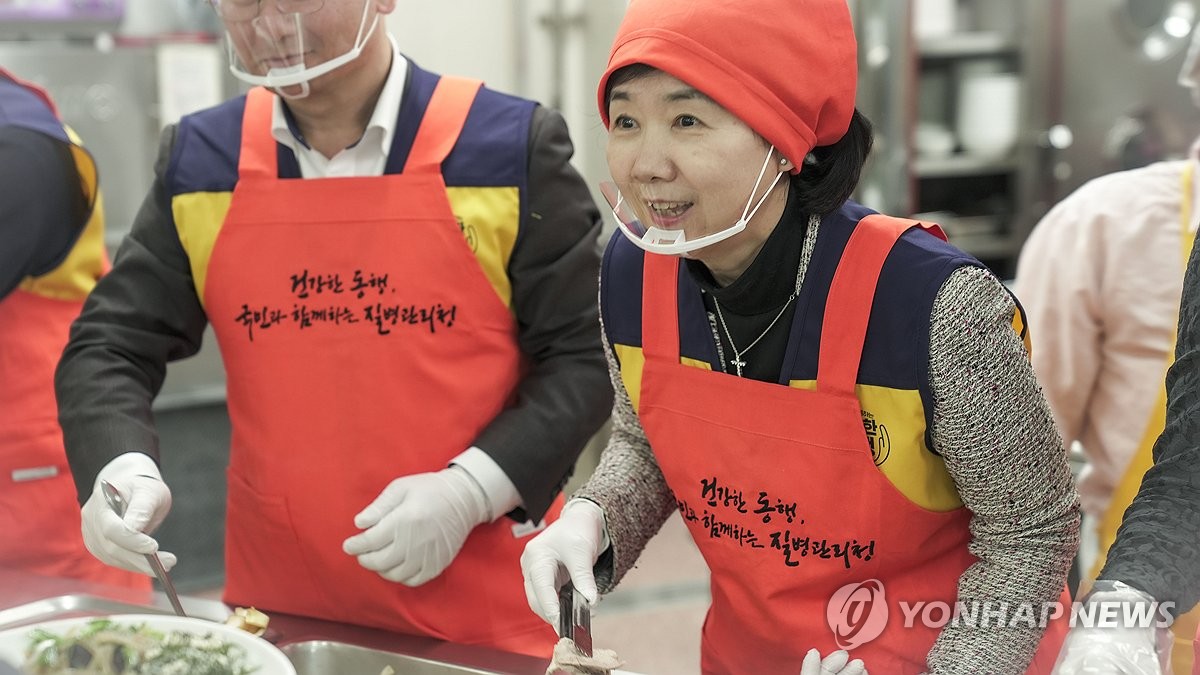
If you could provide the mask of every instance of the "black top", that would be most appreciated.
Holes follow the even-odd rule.
[[[1122,581],[1149,594],[1159,601],[1175,601],[1178,614],[1190,610],[1200,598],[1200,247],[1193,247],[1185,275],[1179,318],[1175,362],[1167,373],[1168,403],[1165,428],[1153,448],[1154,464],[1144,477],[1138,494],[1126,513],[1099,578]]]
[[[62,263],[86,225],[89,214],[88,205],[70,148],[62,142],[35,131],[15,126],[0,126],[0,243],[0,300],[10,294],[24,278],[47,273]]]
[[[729,336],[720,321],[722,317],[745,362],[742,377],[763,381],[778,382],[781,372],[796,303],[788,300],[796,288],[795,282],[809,217],[803,213],[795,190],[791,190],[781,219],[745,272],[729,286],[720,287],[702,262],[689,259],[685,261],[687,269],[704,292],[704,302],[714,334],[718,340],[719,352],[725,372],[736,375],[735,354]],[[720,317],[714,304],[714,297],[720,304]],[[762,340],[750,347],[761,334]],[[781,314],[784,303],[789,303]]]

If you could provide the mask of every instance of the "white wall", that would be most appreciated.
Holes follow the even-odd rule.
[[[548,106],[557,107],[568,123],[576,149],[575,164],[601,201],[595,184],[607,177],[603,148],[605,135],[595,105],[595,86],[607,60],[609,46],[627,2],[623,0],[398,0],[395,12],[388,17],[387,27],[398,40],[401,51],[425,68],[438,72],[478,77],[493,88],[538,100]],[[561,39],[557,41],[548,24],[560,17]]]
[[[426,69],[482,79],[494,88],[513,92],[517,85],[517,59],[516,38],[519,16],[516,10],[520,0],[397,0],[396,10],[388,17],[387,26],[399,43],[402,52]]]

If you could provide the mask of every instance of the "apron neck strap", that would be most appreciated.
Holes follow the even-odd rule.
[[[408,156],[403,172],[440,172],[442,163],[456,144],[475,98],[482,85],[480,80],[448,76],[441,76],[423,115],[421,123]]]
[[[945,236],[937,225],[926,225],[916,221],[874,214],[862,219],[855,228],[843,252],[834,274],[826,301],[821,334],[816,390],[834,395],[855,396],[855,385],[873,300],[882,266],[893,246],[903,233],[913,227],[921,227],[944,240]]]
[[[671,363],[678,363],[680,358],[678,312],[678,278],[679,260],[677,256],[648,253],[644,253],[643,275],[642,312],[643,352],[646,359],[659,358]]]
[[[242,124],[242,140],[238,165],[239,179],[248,177],[277,179],[277,155],[276,142],[271,132],[272,120],[276,95],[265,87],[254,87],[247,92]]]

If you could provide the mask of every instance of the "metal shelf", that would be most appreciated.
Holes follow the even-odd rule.
[[[957,235],[948,233],[949,242],[960,249],[980,259],[989,259],[1006,258],[1017,255],[1020,247],[1008,234],[961,234]]]
[[[1017,166],[1014,156],[1008,155],[999,158],[959,153],[942,157],[917,156],[913,162],[912,170],[918,178],[934,178],[1000,174],[1016,170]]]
[[[922,39],[918,45],[918,52],[922,58],[953,58],[997,56],[1016,53],[1018,49],[1017,41],[1011,36],[994,32],[959,32],[944,36]]]

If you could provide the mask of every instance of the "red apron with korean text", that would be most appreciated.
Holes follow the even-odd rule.
[[[797,673],[806,651],[815,647],[824,654],[848,646],[872,673],[904,674],[925,672],[927,654],[941,629],[917,618],[908,628],[898,603],[941,602],[953,610],[959,575],[976,560],[969,552],[968,509],[934,512],[919,508],[902,495],[874,465],[854,387],[873,297],[881,266],[896,239],[916,222],[871,215],[856,227],[832,281],[822,328],[816,389],[812,391],[729,376],[680,364],[677,307],[678,258],[647,254],[644,267],[643,342],[646,358],[638,413],[662,470],[676,496],[684,519],[711,571],[712,603],[702,631],[702,666],[705,673]],[[827,618],[831,597],[856,585],[866,621],[839,627],[840,645]],[[1053,622],[1030,673],[1050,673],[1066,626]]]
[[[440,166],[458,138],[480,82],[443,78],[435,91],[402,174],[354,178],[278,179],[271,118],[274,95],[260,88],[247,95],[237,187],[211,257],[203,296],[228,372],[228,400],[233,429],[228,485],[226,602],[547,656],[556,637],[528,608],[520,577],[519,559],[524,543],[508,518],[475,528],[454,562],[439,576],[416,589],[385,580],[342,551],[343,540],[357,532],[353,518],[396,477],[444,469],[514,397],[522,370],[514,317],[495,292],[467,245],[450,207]],[[557,517],[561,497],[547,518]]]

